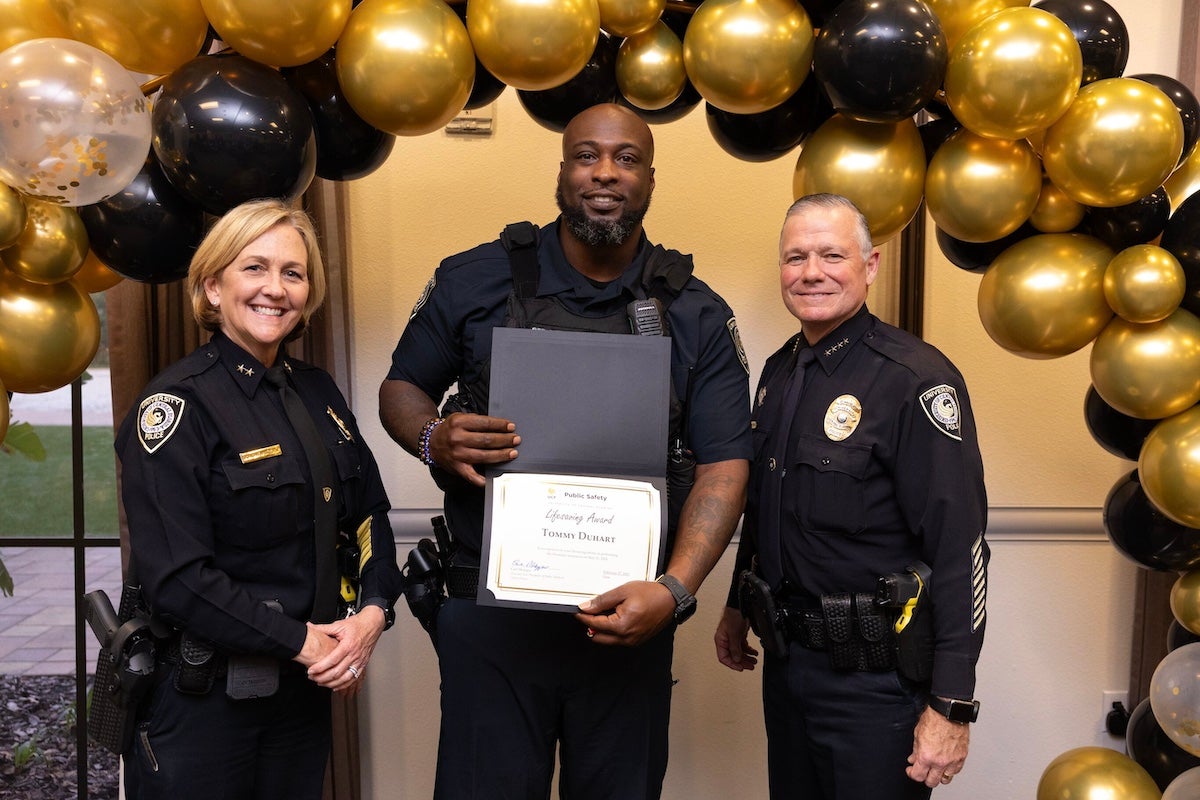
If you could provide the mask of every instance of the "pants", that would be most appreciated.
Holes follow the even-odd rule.
[[[926,800],[932,790],[906,776],[907,758],[912,752],[915,725],[924,707],[924,691],[894,672],[835,672],[829,667],[827,654],[791,644],[786,661],[767,654],[763,674],[763,701],[767,736],[770,797],[774,800],[795,799],[818,800]]]
[[[321,800],[325,771],[331,745],[330,692],[307,679],[302,672],[285,664],[278,691],[271,697],[234,701],[226,697],[222,678],[206,695],[191,695],[178,692],[172,685],[170,664],[159,664],[160,677],[136,730],[133,749],[124,756],[125,775],[124,784],[126,800]]]
[[[439,800],[531,800],[550,797],[556,745],[560,756],[559,794],[565,800],[651,800],[660,796],[667,760],[673,626],[637,649],[599,645],[586,638],[585,628],[568,613],[477,606],[473,600],[449,598],[438,616],[438,647],[442,686],[442,718],[434,799]]]

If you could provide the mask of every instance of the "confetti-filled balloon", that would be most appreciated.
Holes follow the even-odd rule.
[[[1149,695],[1152,710],[1156,719],[1163,730],[1175,744],[1193,755],[1200,755],[1200,679],[1200,644],[1189,644],[1167,654],[1159,663],[1152,676]],[[1127,797],[1115,793],[1114,797]]]
[[[74,40],[47,38],[26,41],[0,52],[0,118],[6,121],[0,128],[0,181],[20,191],[63,205],[85,205],[119,192],[137,173],[151,146],[150,107],[130,73],[110,56],[95,48]]]

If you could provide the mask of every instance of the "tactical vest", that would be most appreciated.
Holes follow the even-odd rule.
[[[635,306],[624,306],[607,315],[585,316],[569,310],[557,297],[537,297],[540,272],[537,256],[538,229],[530,221],[507,225],[500,238],[509,255],[513,288],[508,297],[504,325],[508,327],[622,334],[669,335],[666,310],[692,276],[693,264],[689,257],[653,244],[646,255],[640,283],[634,287]],[[679,398],[690,399],[690,384],[681,395],[671,382],[667,464],[669,546],[681,511],[693,481],[695,461],[687,444],[685,404]],[[448,398],[441,412],[442,417],[455,411],[487,414],[490,360],[482,365],[479,380],[468,385],[460,384],[458,394]]]

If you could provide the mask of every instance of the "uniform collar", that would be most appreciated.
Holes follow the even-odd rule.
[[[214,333],[210,345],[216,349],[221,364],[229,372],[235,384],[240,387],[247,397],[253,397],[265,376],[266,368],[260,361],[236,344],[219,330]],[[281,350],[279,360],[290,372],[291,368]]]
[[[873,325],[874,318],[864,304],[855,314],[812,346],[816,359],[826,374],[831,374]]]
[[[639,284],[647,253],[649,249],[645,232],[641,232],[638,253],[620,277],[599,290],[570,264],[563,252],[558,232],[562,222],[561,217],[542,229],[539,245],[539,254],[548,266],[540,271],[537,296],[564,295],[571,299],[581,300],[589,303],[602,303],[619,297],[626,288],[631,290]]]

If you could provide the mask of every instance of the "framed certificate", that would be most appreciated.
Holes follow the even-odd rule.
[[[492,522],[486,585],[496,601],[519,601],[574,606],[596,594],[631,580],[653,580],[657,575],[661,529],[660,489],[645,481],[609,478],[509,472],[492,480]]]
[[[654,580],[662,562],[666,528],[665,475],[670,386],[670,340],[666,337],[499,328],[493,331],[489,414],[515,421],[521,440],[518,459],[488,473],[485,494],[483,547],[477,603],[573,611],[581,601],[631,580]]]

